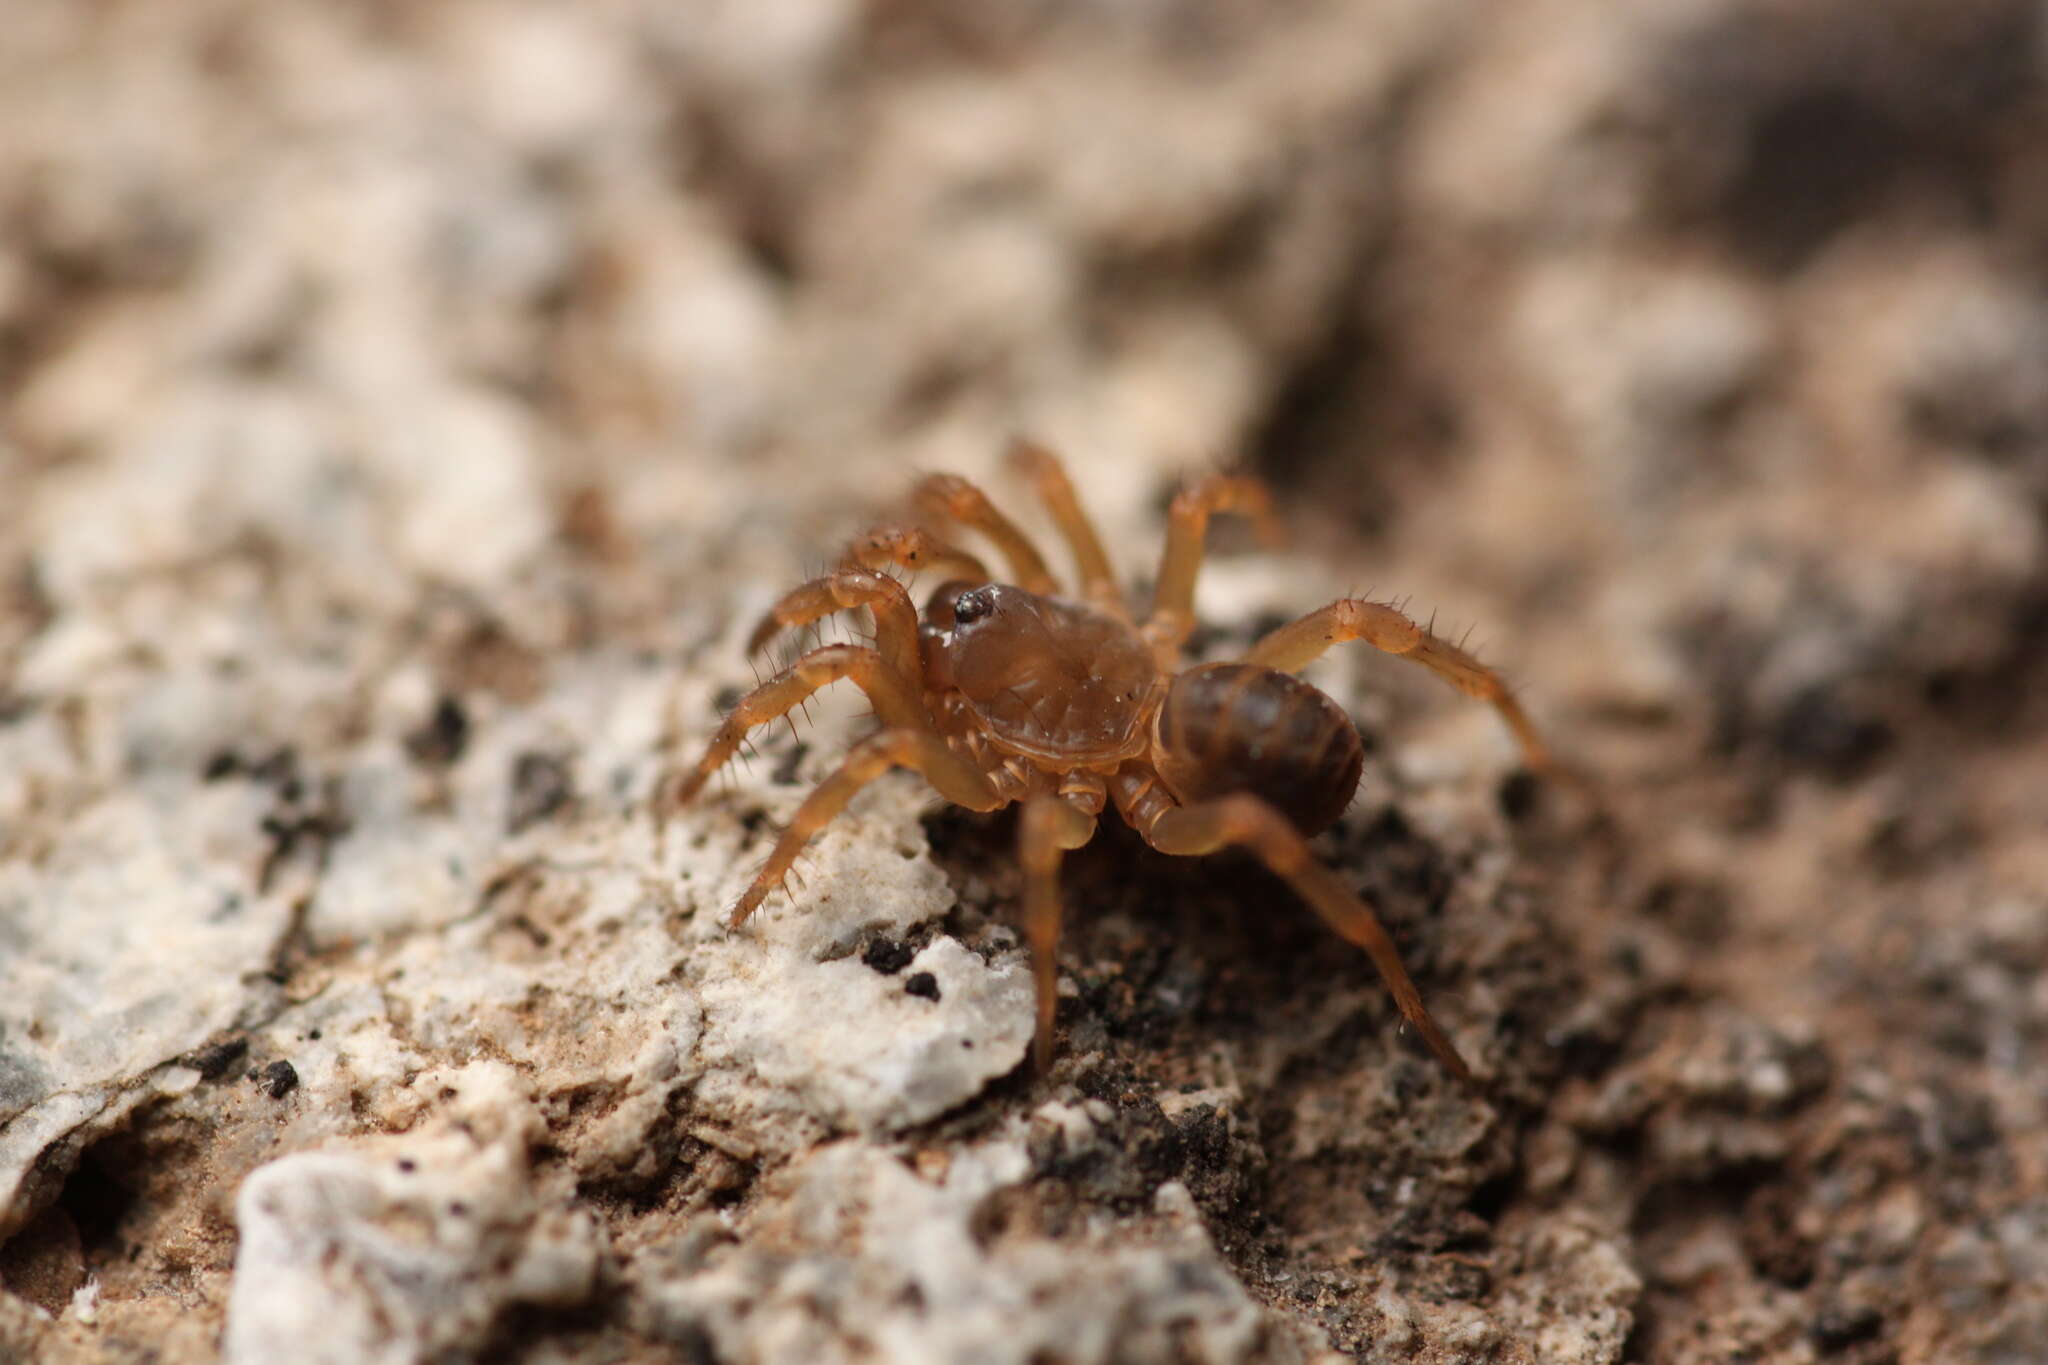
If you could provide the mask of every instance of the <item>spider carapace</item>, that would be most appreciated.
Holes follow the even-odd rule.
[[[812,650],[741,700],[672,795],[676,805],[692,799],[753,728],[784,715],[821,687],[845,678],[865,691],[881,724],[805,799],[729,917],[735,928],[785,879],[802,848],[866,784],[895,766],[916,770],[949,802],[984,812],[1020,802],[1025,924],[1037,983],[1034,1059],[1042,1072],[1052,1056],[1061,906],[1057,878],[1062,852],[1085,844],[1109,804],[1149,845],[1168,854],[1199,855],[1238,845],[1258,856],[1339,934],[1370,954],[1402,1013],[1448,1070],[1469,1078],[1463,1058],[1429,1013],[1375,912],[1309,849],[1307,838],[1334,823],[1352,798],[1364,763],[1359,733],[1334,701],[1293,674],[1332,646],[1352,639],[1422,664],[1501,714],[1533,770],[1549,771],[1550,758],[1525,714],[1496,673],[1386,604],[1343,598],[1265,635],[1240,661],[1183,667],[1182,648],[1194,626],[1193,590],[1210,516],[1225,511],[1249,516],[1269,542],[1275,535],[1269,494],[1255,479],[1213,474],[1174,498],[1152,612],[1142,622],[1132,612],[1059,460],[1038,446],[1018,442],[1010,461],[1036,489],[1078,563],[1080,595],[1065,597],[1035,546],[973,485],[949,475],[928,476],[915,491],[922,525],[874,530],[853,542],[837,569],[784,595],[755,630],[749,648],[836,611],[866,609],[874,619],[873,647],[837,643]],[[1008,563],[1008,582],[931,529],[951,523],[983,534]],[[921,616],[893,569],[944,573]]]

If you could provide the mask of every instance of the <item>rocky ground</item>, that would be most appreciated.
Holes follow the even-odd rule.
[[[1309,1],[834,0],[389,4],[14,0],[0,52],[0,1358],[45,1361],[1620,1361],[2036,1362],[2048,1352],[2048,292],[2048,17],[2017,0]],[[1394,661],[1343,653],[1310,674],[1358,718],[1370,755],[1359,801],[1319,847],[1379,906],[1479,1081],[1461,1088],[1401,1033],[1372,969],[1247,861],[1163,859],[1115,827],[1070,861],[1057,1067],[1035,1078],[1011,819],[932,809],[911,777],[882,781],[815,845],[796,893],[729,934],[719,914],[861,719],[836,697],[665,826],[648,797],[755,675],[741,645],[759,610],[935,467],[1019,497],[998,456],[1018,430],[1065,449],[1129,579],[1148,582],[1172,491],[1222,461],[1266,475],[1295,534],[1274,553],[1223,527],[1201,589],[1208,657],[1343,591],[1399,597],[1474,636],[1599,798],[1531,780],[1492,717]]]

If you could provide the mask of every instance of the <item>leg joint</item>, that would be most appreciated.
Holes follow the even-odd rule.
[[[1390,606],[1361,599],[1345,599],[1336,604],[1337,629],[1336,640],[1361,639],[1384,652],[1403,656],[1415,652],[1428,637],[1421,627]]]
[[[839,642],[818,647],[799,657],[789,670],[806,681],[822,684],[841,677],[850,677],[857,681],[874,677],[884,664],[882,658],[874,649],[861,645]]]

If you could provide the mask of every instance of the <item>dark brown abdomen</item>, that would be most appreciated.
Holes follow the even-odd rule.
[[[1191,669],[1175,678],[1157,719],[1156,765],[1169,790],[1184,804],[1241,792],[1255,794],[1281,810],[1302,833],[1313,834],[1335,823],[1354,795],[1363,765],[1363,747],[1352,721],[1327,695],[1289,674],[1246,664],[1210,664]]]

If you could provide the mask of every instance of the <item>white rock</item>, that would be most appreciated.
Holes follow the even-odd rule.
[[[539,1120],[502,1065],[485,1065],[421,1077],[427,1093],[456,1089],[451,1116],[411,1133],[296,1154],[265,1166],[245,1181],[236,1209],[241,1233],[226,1336],[226,1359],[236,1365],[292,1360],[314,1365],[425,1361],[480,1348],[498,1313],[515,1302],[573,1306],[593,1290],[602,1238],[589,1214],[549,1205],[533,1189],[526,1153]]]
[[[713,1254],[701,1269],[658,1250],[642,1256],[634,1269],[650,1333],[678,1341],[708,1339],[734,1365],[798,1358],[821,1364],[879,1358],[901,1365],[1009,1365],[1053,1358],[1078,1364],[1198,1358],[1213,1362],[1305,1359],[1308,1334],[1295,1335],[1264,1314],[1225,1267],[1188,1204],[1135,1236],[1084,1235],[1076,1244],[977,1236],[975,1218],[992,1197],[1031,1178],[1020,1123],[1013,1123],[1001,1138],[954,1151],[940,1179],[923,1179],[892,1153],[868,1144],[844,1141],[813,1154],[793,1174],[776,1253],[748,1244]]]
[[[41,859],[0,861],[0,934],[8,949],[0,958],[0,1237],[28,1212],[17,1201],[46,1146],[68,1138],[78,1144],[122,1119],[157,1083],[149,1078],[168,1062],[230,1025],[268,993],[254,988],[290,918],[283,901],[258,895],[251,883],[261,851],[251,814],[235,792],[213,789],[164,800],[140,786],[127,795],[98,802],[69,820]]]
[[[834,1129],[887,1130],[922,1122],[964,1101],[1021,1061],[1032,1032],[1032,985],[1024,957],[1013,953],[990,966],[949,936],[936,939],[899,975],[883,976],[855,956],[863,932],[903,930],[945,911],[952,897],[935,868],[918,856],[923,840],[914,818],[923,794],[907,781],[860,803],[812,845],[811,867],[794,905],[773,901],[738,931],[726,932],[713,915],[703,915],[689,961],[690,978],[706,1010],[702,1059],[711,1072],[699,1094],[761,1113],[760,1105],[790,1106]],[[910,995],[903,983],[917,973],[931,973],[939,992],[937,1000]]]

